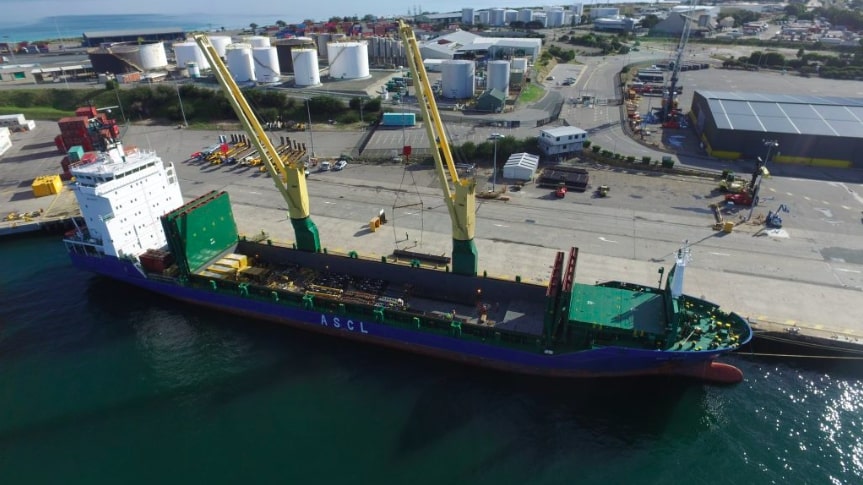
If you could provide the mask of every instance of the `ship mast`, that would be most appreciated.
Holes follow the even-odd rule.
[[[256,149],[269,175],[287,203],[291,222],[295,232],[297,249],[310,252],[319,252],[321,248],[318,229],[310,217],[308,190],[303,166],[301,160],[305,155],[305,146],[294,145],[281,157],[265,133],[260,123],[230,73],[206,35],[198,34],[194,38],[212,69],[227,98]]]
[[[460,179],[458,175],[443,123],[440,117],[414,32],[410,26],[400,20],[399,27],[400,35],[405,46],[405,52],[414,82],[417,99],[422,113],[429,141],[432,147],[436,173],[439,179],[451,220],[453,239],[452,261],[454,273],[475,276],[478,268],[478,253],[474,242],[475,222],[475,195],[476,181],[472,179]],[[450,187],[450,180],[454,188],[454,194]]]

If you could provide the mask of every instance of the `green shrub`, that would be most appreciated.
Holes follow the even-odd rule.
[[[595,153],[599,153],[601,149],[602,148],[598,145],[593,145],[591,148],[592,152]]]
[[[627,156],[626,159],[626,161],[630,163],[634,163],[636,159],[636,157],[634,156]]]
[[[643,163],[648,164],[651,162],[651,157],[649,156],[643,156],[641,160],[642,160]]]
[[[602,150],[601,153],[602,156],[606,157],[610,157],[614,154],[609,150]]]
[[[590,148],[591,144],[591,141],[587,140],[583,142],[583,148],[586,149]]]

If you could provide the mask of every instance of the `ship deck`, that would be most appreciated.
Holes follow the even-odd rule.
[[[664,333],[667,317],[663,297],[660,293],[622,288],[576,284],[573,289],[569,315],[569,320],[595,325],[599,325],[625,331],[640,331],[657,335]]]
[[[447,273],[452,279],[437,291],[415,272],[409,274],[418,276],[413,278],[383,278],[342,271],[340,263],[355,261],[348,258],[316,255],[327,259],[324,265],[316,265],[307,260],[303,264],[293,261],[279,261],[275,258],[260,257],[263,248],[259,247],[255,258],[250,256],[251,265],[239,271],[216,274],[207,263],[195,273],[210,278],[242,282],[301,295],[312,295],[318,299],[390,308],[465,324],[492,328],[534,336],[542,336],[545,305],[541,286],[523,293],[509,294],[495,290],[494,280],[482,278],[482,286],[460,284],[456,281],[464,282],[464,277]],[[298,253],[287,249],[275,250],[281,255]],[[498,284],[511,285],[515,283],[497,281]],[[386,265],[390,270],[401,266]],[[380,270],[374,275],[383,276]],[[307,258],[311,255],[299,253]]]

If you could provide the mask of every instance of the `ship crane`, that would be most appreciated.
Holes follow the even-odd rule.
[[[685,14],[681,12],[681,16],[685,19],[680,41],[678,45],[677,54],[670,79],[669,88],[667,93],[662,111],[661,123],[665,123],[669,121],[669,116],[674,109],[674,98],[683,59],[684,52],[689,39],[692,21],[691,17],[699,0],[691,0],[689,3],[689,11]]]
[[[432,148],[436,172],[439,179],[451,220],[453,239],[452,261],[454,273],[473,276],[477,274],[478,262],[478,253],[474,242],[475,224],[475,197],[476,181],[472,179],[463,179],[459,178],[445,130],[438,111],[432,89],[421,56],[418,43],[411,27],[400,20],[399,27],[400,35],[405,46],[406,55],[415,86],[416,96],[424,119],[428,138]],[[450,187],[451,181],[454,191]]]
[[[288,205],[289,215],[295,234],[297,249],[310,252],[319,252],[321,248],[318,230],[310,217],[309,199],[304,167],[301,160],[305,155],[305,146],[295,145],[281,156],[267,136],[263,128],[222,60],[206,35],[198,34],[193,37],[204,55],[230,103],[244,128],[251,142],[255,147],[268,173]]]

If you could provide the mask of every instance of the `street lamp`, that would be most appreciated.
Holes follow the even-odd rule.
[[[312,159],[315,155],[314,148],[314,144],[312,130],[312,121],[310,111],[309,100],[307,97],[306,103],[308,119],[308,123],[310,142],[310,150],[309,161],[311,166]]]
[[[182,116],[184,125],[184,127],[188,127],[188,125],[181,96],[180,93],[179,83],[175,83],[175,85],[179,101]]]
[[[119,85],[120,84],[115,81],[113,85],[113,86],[117,100],[124,122],[124,124],[127,124],[128,122],[125,115],[123,108],[121,99],[119,93],[119,89],[120,89]]]
[[[497,164],[497,145],[498,139],[505,137],[499,133],[492,133],[489,138],[489,139],[493,140],[494,146],[493,171],[493,181],[492,190],[494,193],[496,184]]]

